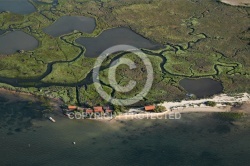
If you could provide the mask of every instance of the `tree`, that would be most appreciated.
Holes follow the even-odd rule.
[[[114,112],[117,114],[126,112],[126,108],[123,106],[118,105],[114,105]]]

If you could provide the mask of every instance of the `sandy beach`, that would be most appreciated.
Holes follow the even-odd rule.
[[[140,119],[154,119],[152,118],[158,119],[156,118],[160,119],[164,117],[168,119],[179,119],[177,118],[181,115],[179,114],[190,113],[200,113],[198,112],[205,113],[222,112],[229,112],[231,111],[231,107],[229,106],[225,107],[215,107],[197,108],[184,108],[180,110],[176,110],[168,111],[170,110],[160,113],[149,113],[131,114],[125,114],[119,115],[114,118],[116,120],[123,120]]]
[[[188,113],[196,113],[200,112],[203,113],[224,112],[239,112],[250,113],[250,95],[247,93],[242,93],[232,96],[231,96],[224,94],[217,95],[211,98],[208,98],[196,100],[184,100],[180,102],[165,102],[159,105],[161,105],[165,107],[167,111],[160,113],[143,113],[135,114],[127,113],[119,115],[114,118],[116,120],[140,119],[151,118],[159,118],[163,116],[170,119],[175,116],[179,116],[179,114]],[[203,103],[207,101],[212,101],[217,103],[215,107],[213,107],[207,106]],[[242,103],[243,104],[239,107],[235,107],[230,105],[226,105],[222,103],[232,103],[230,104],[238,103]]]
[[[226,94],[215,95],[214,97],[210,98],[201,99],[195,100],[183,100],[180,102],[165,102],[162,104],[161,105],[165,107],[168,110],[175,110],[173,109],[181,110],[185,108],[190,108],[188,107],[194,108],[198,107],[199,108],[210,108],[204,104],[205,102],[210,101],[217,103],[216,107],[223,107],[227,106],[223,103],[240,103],[250,101],[250,95],[247,93],[242,93],[240,94],[235,95],[231,96]]]
[[[243,6],[250,7],[250,1],[248,0],[219,0],[223,3],[228,4],[234,6]]]

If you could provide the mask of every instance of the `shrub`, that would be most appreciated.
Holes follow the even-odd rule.
[[[208,101],[204,103],[208,106],[214,107],[215,105],[216,107],[216,102],[210,101]]]
[[[155,111],[156,112],[165,112],[166,110],[167,109],[163,106],[156,106]]]

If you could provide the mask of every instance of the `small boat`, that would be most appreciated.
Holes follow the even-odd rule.
[[[51,122],[56,122],[55,119],[54,119],[51,117],[49,117],[49,120],[53,121]]]
[[[75,142],[71,142],[75,145],[77,143]]]

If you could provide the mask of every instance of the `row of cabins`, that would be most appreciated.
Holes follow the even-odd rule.
[[[68,111],[73,111],[77,110],[78,111],[84,111],[89,114],[94,113],[105,113],[103,112],[107,113],[111,113],[114,111],[112,110],[108,107],[104,107],[100,106],[93,107],[93,109],[89,108],[85,108],[76,106],[68,106]]]
[[[75,110],[79,111],[83,111],[89,114],[94,113],[113,113],[113,111],[114,110],[110,109],[110,107],[106,107],[98,106],[92,108],[94,109],[89,108],[85,108],[76,106],[68,106],[68,111],[75,111]],[[153,105],[148,105],[150,106],[145,106],[144,109],[144,111],[148,112],[152,112],[154,111],[156,107]]]

